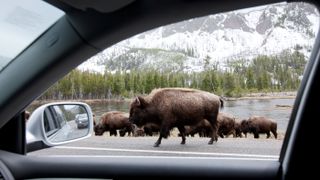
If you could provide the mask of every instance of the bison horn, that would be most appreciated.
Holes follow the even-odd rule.
[[[138,96],[136,97],[134,102],[136,106],[141,108],[145,108],[148,104],[143,97]]]
[[[138,97],[136,97],[134,102],[135,102],[136,105],[139,106],[141,105],[140,101]]]

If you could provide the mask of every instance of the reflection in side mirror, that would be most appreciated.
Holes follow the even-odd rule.
[[[44,117],[43,121],[46,137],[50,143],[58,143],[75,139],[83,137],[87,135],[89,131],[89,116],[83,106],[77,105],[53,105],[47,107],[44,111]]]
[[[35,150],[41,149],[47,147],[58,145],[74,141],[85,138],[90,136],[93,130],[93,120],[91,108],[87,104],[83,103],[73,103],[75,102],[67,103],[52,103],[44,105],[38,108],[31,114],[30,118],[27,123],[27,146],[28,152]]]

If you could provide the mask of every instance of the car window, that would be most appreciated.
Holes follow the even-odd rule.
[[[49,109],[47,109],[44,114],[44,128],[47,135],[48,136],[49,136],[53,133],[56,128],[57,130],[57,124],[54,123],[57,122],[52,120],[53,118],[53,116]]]
[[[74,154],[74,149],[80,155],[117,155],[140,156],[196,156],[202,158],[218,157],[249,158],[274,160],[278,159],[297,91],[298,91],[305,67],[308,62],[319,27],[319,14],[316,8],[306,3],[280,3],[201,17],[180,22],[161,27],[139,34],[114,45],[87,60],[54,85],[27,109],[31,112],[42,102],[61,100],[79,100],[88,103],[91,107],[95,116],[95,134],[91,137],[80,142],[71,143],[56,149],[47,149],[30,153],[32,155]],[[207,128],[205,123],[185,127],[187,135],[186,144],[181,146],[181,134],[176,127],[171,127],[169,132],[158,148],[153,147],[159,136],[159,124],[152,123],[155,117],[149,118],[150,123],[146,123],[142,126],[135,124],[128,126],[127,121],[130,115],[130,108],[133,102],[144,103],[136,100],[136,96],[147,97],[155,88],[171,88],[175,87],[196,89],[216,94],[222,99],[224,106],[219,113],[220,120],[217,128],[218,140],[211,145],[208,145],[211,127]],[[177,102],[173,100],[163,106],[170,107],[161,112],[159,116],[163,116],[174,108],[171,104]],[[99,124],[105,128],[100,131]],[[189,100],[190,106],[195,102]]]

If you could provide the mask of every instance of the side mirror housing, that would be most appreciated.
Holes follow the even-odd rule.
[[[80,140],[85,138],[90,137],[93,131],[93,114],[91,110],[90,106],[85,103],[77,102],[60,102],[56,103],[51,103],[43,105],[37,108],[31,115],[26,125],[26,131],[27,151],[29,152],[45,148],[59,145]]]

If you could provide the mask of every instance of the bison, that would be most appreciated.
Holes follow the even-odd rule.
[[[141,126],[147,123],[153,122],[154,123],[160,125],[160,134],[158,140],[155,142],[154,147],[158,147],[161,143],[162,138],[167,136],[171,128],[177,127],[181,135],[182,139],[181,144],[185,144],[185,125],[194,125],[206,118],[210,122],[213,133],[208,144],[211,144],[218,139],[217,134],[217,117],[220,107],[223,108],[223,100],[218,96],[208,92],[193,89],[179,88],[163,88],[161,89],[155,89],[148,95],[144,97],[139,96],[134,99],[130,106],[130,121],[138,126]]]
[[[253,116],[246,120],[242,120],[241,123],[241,130],[245,135],[245,137],[247,137],[247,133],[252,133],[254,134],[254,138],[259,138],[259,133],[266,133],[268,139],[270,136],[270,131],[271,131],[276,139],[277,139],[277,123],[265,117],[259,116]]]
[[[156,133],[156,134],[160,132],[160,125],[159,125],[155,123],[146,123],[143,127],[143,129],[146,135],[149,136],[153,136],[154,133]]]
[[[133,136],[137,137],[140,136],[145,136],[145,135],[149,136],[153,136],[154,133],[159,133],[160,129],[160,126],[158,124],[152,123],[148,123],[144,125],[141,127],[137,127],[134,123],[132,129]],[[128,132],[129,137],[131,132],[130,130],[129,132],[127,128],[123,128],[119,130],[119,133],[122,138],[123,136]]]
[[[227,135],[233,134],[233,137],[235,137],[235,118],[231,115],[224,113],[219,113],[217,118],[218,124],[218,135],[222,138],[224,138],[224,136],[229,136]],[[186,135],[191,135],[192,137],[197,133],[198,133],[200,137],[207,137],[211,136],[211,126],[209,122],[205,119],[204,119],[201,121],[193,126],[185,126],[186,131]]]
[[[199,122],[195,125],[191,126],[185,126],[186,136],[191,135],[191,137],[195,137],[193,136],[198,133],[199,135],[199,137],[211,137],[212,132],[211,132],[212,130],[210,122],[205,119],[203,119],[203,120]],[[181,136],[181,134],[178,135]]]
[[[124,137],[127,132],[129,137],[130,135],[131,137],[131,132],[134,136],[135,127],[133,123],[131,126],[131,127],[126,126],[120,129],[119,130],[119,135],[122,137]]]
[[[241,122],[238,120],[236,120],[235,123],[235,128],[234,126],[235,130],[235,137],[239,137],[242,138],[241,126]]]
[[[218,135],[222,138],[224,138],[224,136],[229,136],[227,135],[233,134],[233,137],[236,137],[235,126],[235,118],[231,115],[224,113],[219,113],[218,118]]]
[[[102,115],[99,122],[94,127],[95,135],[101,136],[105,131],[110,131],[110,136],[114,135],[117,136],[117,129],[119,129],[126,128],[128,131],[132,129],[132,125],[129,120],[129,114],[124,112],[116,111],[111,111]]]
[[[138,127],[134,124],[133,123],[134,127],[133,132],[133,136],[137,137],[140,136],[145,136],[145,132],[143,128],[140,128]]]

